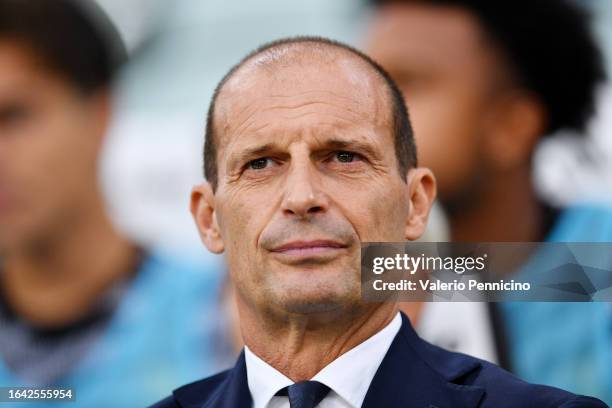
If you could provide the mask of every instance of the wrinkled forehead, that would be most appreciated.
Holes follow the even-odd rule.
[[[241,67],[226,83],[219,94],[214,114],[215,132],[220,149],[232,139],[239,136],[248,126],[281,126],[289,116],[310,115],[311,123],[324,122],[329,124],[334,122],[374,128],[389,127],[392,122],[392,111],[390,93],[384,80],[369,64],[348,52],[324,50],[309,51],[284,49],[256,56]]]

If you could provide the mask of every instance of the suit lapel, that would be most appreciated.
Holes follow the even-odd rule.
[[[235,366],[229,372],[225,379],[216,390],[209,400],[201,408],[252,408],[252,399],[248,385],[244,352],[242,351]]]
[[[484,396],[484,388],[462,384],[461,379],[480,370],[480,363],[476,360],[470,360],[460,355],[447,352],[422,341],[412,328],[406,316],[402,314],[402,327],[396,336],[375,375],[364,400],[363,408],[393,407],[438,408],[476,408]],[[210,383],[194,384],[175,391],[175,395],[183,408],[252,408],[252,399],[248,385],[244,350],[240,355],[235,366],[230,370],[215,384]]]
[[[397,407],[436,408],[473,408],[478,406],[484,394],[484,388],[467,385],[461,385],[458,379],[480,368],[480,363],[465,359],[459,355],[449,353],[428,344],[419,338],[412,328],[407,318],[402,313],[402,326],[380,366],[372,382],[364,400],[362,408],[373,408],[382,406]]]

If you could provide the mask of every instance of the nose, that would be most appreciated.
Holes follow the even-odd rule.
[[[282,210],[285,215],[304,219],[312,216],[318,213],[323,213],[327,211],[329,207],[329,202],[328,197],[322,190],[320,185],[321,181],[313,165],[309,163],[293,163],[285,182],[285,192],[282,204]]]

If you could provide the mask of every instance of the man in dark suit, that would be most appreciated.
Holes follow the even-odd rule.
[[[204,156],[207,182],[193,189],[191,208],[205,246],[213,252],[226,254],[230,276],[236,288],[236,298],[245,347],[234,368],[207,379],[179,388],[155,407],[406,407],[605,407],[602,402],[548,387],[527,384],[491,364],[463,355],[450,353],[420,340],[394,302],[364,303],[360,289],[360,242],[415,240],[423,233],[435,192],[435,181],[430,170],[417,167],[416,153],[410,124],[400,91],[385,72],[368,57],[347,46],[320,38],[296,38],[269,43],[246,57],[224,77],[213,96],[209,112]]]

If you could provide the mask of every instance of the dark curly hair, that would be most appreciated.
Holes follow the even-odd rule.
[[[595,109],[597,85],[606,79],[603,57],[591,29],[589,14],[575,2],[566,0],[370,0],[373,5],[418,3],[435,6],[455,7],[468,12],[476,17],[485,33],[506,57],[511,69],[522,86],[534,92],[540,98],[548,113],[548,134],[564,128],[582,131]]]

